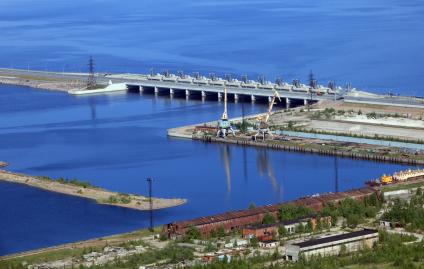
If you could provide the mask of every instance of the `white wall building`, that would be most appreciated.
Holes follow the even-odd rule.
[[[329,256],[338,255],[343,247],[343,245],[347,253],[357,251],[366,247],[371,248],[375,242],[378,242],[378,230],[365,229],[364,230],[332,236],[286,245],[286,260],[291,261],[297,261],[302,254],[307,260],[312,256]]]

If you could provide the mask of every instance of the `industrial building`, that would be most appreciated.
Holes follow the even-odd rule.
[[[291,202],[264,206],[250,209],[235,211],[190,220],[171,223],[164,225],[162,231],[168,238],[177,238],[184,235],[189,228],[192,227],[198,228],[202,235],[208,236],[214,231],[223,228],[226,233],[236,230],[239,230],[249,225],[261,223],[266,214],[271,214],[274,218],[278,219],[282,205],[289,204],[300,206],[304,206],[314,211],[320,211],[329,203],[337,204],[341,201],[347,198],[352,198],[358,200],[362,200],[366,197],[368,197],[375,193],[379,194],[377,189],[369,187],[360,189],[343,192],[325,194],[317,196],[302,198]]]
[[[377,230],[367,229],[358,231],[315,239],[298,243],[290,244],[286,245],[286,260],[291,261],[298,261],[301,255],[306,259],[308,259],[313,256],[328,256],[339,255],[343,248],[346,253],[357,251],[366,247],[371,248],[379,239]]]
[[[254,237],[259,239],[260,241],[269,240],[279,235],[278,231],[280,226],[284,227],[286,229],[287,233],[292,234],[296,232],[296,228],[300,225],[306,226],[310,221],[312,226],[312,230],[315,230],[317,225],[317,215],[310,216],[298,219],[279,222],[271,224],[265,224],[249,225],[243,228],[242,234],[244,238],[250,239]],[[330,216],[324,216],[320,218],[321,223],[326,223],[329,228],[332,224]]]

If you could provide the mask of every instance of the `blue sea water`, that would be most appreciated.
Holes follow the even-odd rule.
[[[147,72],[153,67],[157,72],[167,69],[172,71],[183,70],[188,73],[199,71],[205,74],[212,72],[220,74],[231,73],[237,76],[247,74],[254,78],[261,74],[273,81],[278,75],[289,81],[295,77],[305,81],[309,72],[313,70],[319,82],[325,84],[331,79],[343,86],[350,81],[354,87],[383,92],[391,92],[422,96],[422,71],[424,67],[424,55],[421,50],[424,45],[424,2],[419,0],[404,1],[400,0],[317,1],[309,0],[296,1],[280,0],[203,0],[199,1],[177,0],[138,1],[92,0],[59,1],[47,0],[1,0],[0,5],[0,31],[2,38],[0,45],[0,66],[46,70],[83,71],[87,69],[88,56],[93,55],[97,62],[97,70],[113,72]]]
[[[358,1],[346,3],[338,1],[174,1],[103,1],[2,0],[0,4],[0,66],[46,70],[85,71],[88,55],[94,55],[98,70],[118,72],[147,72],[152,66],[158,71],[164,69],[224,73],[257,75],[265,74],[270,80],[279,74],[288,79],[305,78],[311,68],[321,82],[334,79],[341,84],[350,80],[356,86],[383,92],[394,89],[404,94],[420,95],[424,55],[419,51],[424,42],[422,37],[424,4],[419,1]],[[155,223],[159,224],[247,207],[252,202],[261,205],[283,201],[321,192],[335,191],[334,157],[214,144],[167,138],[166,132],[168,128],[217,119],[222,113],[222,103],[134,94],[121,94],[75,97],[63,93],[37,90],[14,86],[0,86],[0,160],[9,161],[11,170],[37,175],[77,178],[114,191],[147,194],[146,177],[154,177],[154,196],[188,198],[185,206],[155,212]],[[146,213],[96,204],[92,201],[48,192],[24,186],[0,182],[0,255],[133,230],[149,225]],[[365,180],[406,168],[405,166],[339,158],[339,189],[344,190],[362,186]],[[230,103],[229,116],[238,116],[266,110],[266,106],[243,103]]]

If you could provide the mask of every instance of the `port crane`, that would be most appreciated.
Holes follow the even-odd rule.
[[[228,87],[224,86],[224,111],[221,118],[218,122],[218,126],[217,137],[221,137],[225,138],[230,132],[234,137],[235,135],[235,133],[228,119],[227,104],[227,88]]]
[[[280,96],[278,92],[275,88],[273,88],[274,94],[269,104],[268,112],[263,116],[257,119],[260,121],[257,123],[257,127],[258,131],[257,132],[254,136],[254,140],[257,140],[257,135],[262,135],[262,139],[265,140],[265,136],[268,135],[272,138],[273,138],[272,132],[270,131],[268,123],[270,117],[272,113],[272,110],[277,98],[281,103],[281,99]]]

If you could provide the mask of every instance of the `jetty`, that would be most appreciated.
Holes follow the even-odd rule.
[[[56,180],[45,177],[31,176],[20,173],[16,173],[4,170],[0,170],[0,181],[21,184],[53,192],[94,200],[99,204],[103,204],[127,208],[139,210],[150,210],[150,201],[149,197],[139,195],[119,193],[93,186],[88,183],[76,181]],[[152,198],[152,208],[154,210],[179,206],[184,204],[188,201],[186,199],[170,198]]]

